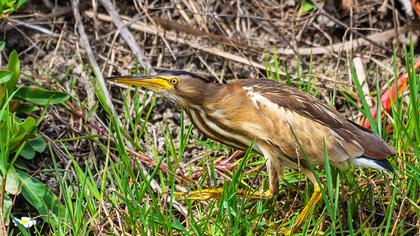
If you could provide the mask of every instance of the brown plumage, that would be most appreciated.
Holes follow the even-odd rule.
[[[309,169],[309,162],[316,165],[322,165],[324,161],[324,141],[326,146],[330,165],[343,169],[347,168],[352,164],[362,167],[370,167],[382,170],[394,170],[386,158],[396,153],[392,147],[376,135],[352,122],[314,97],[280,83],[269,80],[255,79],[236,80],[226,84],[214,84],[201,77],[189,72],[179,71],[166,71],[153,76],[133,77],[115,77],[111,79],[117,82],[151,88],[171,99],[185,110],[196,127],[209,137],[225,144],[245,150],[255,140],[254,150],[266,158],[270,184],[270,191],[276,194],[278,190],[278,179],[282,174],[282,166],[301,170],[315,186],[315,191],[309,202],[297,219],[295,227],[302,223],[311,208],[321,197],[319,187],[314,175]]]
[[[307,143],[317,143],[316,146],[323,142],[321,136],[333,138],[334,144],[329,147],[343,148],[350,158],[354,158],[363,155],[370,158],[378,160],[384,160],[389,156],[395,154],[395,150],[388,144],[371,131],[360,126],[350,121],[334,110],[314,97],[294,88],[268,80],[242,80],[231,84],[239,83],[245,88],[249,87],[252,92],[260,95],[276,105],[280,108],[284,108],[285,112],[291,112],[295,118],[300,119],[303,126],[292,126],[292,129],[300,139],[301,144],[304,150]],[[329,134],[324,133],[320,135],[309,132],[307,127],[321,127],[321,132],[329,132]],[[343,157],[336,156],[332,154],[329,158],[335,161],[343,161]],[[307,153],[314,155],[319,155],[323,156],[323,149],[321,153]],[[334,153],[334,149],[330,149],[331,153]],[[298,136],[299,133],[305,134]],[[313,132],[317,130],[312,128]]]

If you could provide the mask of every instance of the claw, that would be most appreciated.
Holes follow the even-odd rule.
[[[220,199],[223,192],[223,188],[217,188],[213,189],[208,189],[196,190],[189,192],[175,192],[174,194],[178,201],[179,200],[196,200],[203,201],[211,199]],[[268,190],[263,193],[258,192],[254,192],[251,190],[246,190],[240,189],[237,191],[237,195],[242,196],[248,197],[251,199],[256,199],[267,200],[273,198],[274,195],[272,194],[270,190]]]

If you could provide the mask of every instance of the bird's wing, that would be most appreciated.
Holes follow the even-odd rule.
[[[343,116],[311,95],[306,94],[301,91],[283,84],[268,80],[243,80],[242,85],[247,89],[265,98],[283,108],[301,116],[307,122],[314,122],[332,130],[336,139],[338,144],[343,148],[351,158],[363,155],[377,160],[386,159],[389,155],[396,154],[393,148],[372,132],[348,120]],[[342,157],[336,157],[338,160]]]

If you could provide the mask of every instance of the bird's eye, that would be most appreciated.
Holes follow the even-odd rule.
[[[177,84],[178,80],[174,78],[172,79],[170,79],[170,83],[173,85]]]

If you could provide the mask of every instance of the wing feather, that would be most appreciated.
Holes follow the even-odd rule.
[[[351,157],[356,157],[362,154],[373,159],[382,160],[395,153],[395,150],[387,143],[375,134],[368,130],[348,120],[342,115],[314,97],[296,89],[274,81],[268,80],[259,80],[249,79],[240,81],[246,89],[250,89],[254,92],[259,94],[277,105],[300,115],[331,129],[335,133],[337,142],[341,144],[342,146]],[[362,147],[363,153],[359,152]]]

